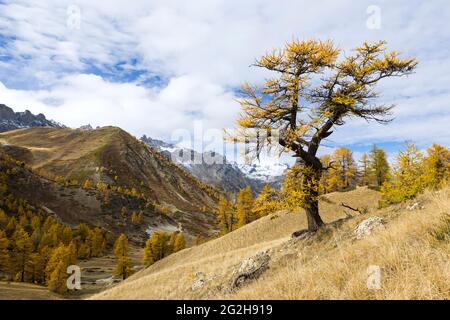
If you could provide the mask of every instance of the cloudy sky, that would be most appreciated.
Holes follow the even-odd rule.
[[[379,87],[383,102],[396,103],[395,121],[386,127],[355,120],[338,129],[327,143],[327,147],[350,146],[357,153],[365,151],[375,142],[393,153],[408,140],[423,148],[434,142],[450,146],[450,27],[450,3],[446,0],[414,1],[281,0],[275,1],[194,0],[190,1],[151,0],[115,1],[60,1],[8,1],[0,0],[0,101],[18,111],[28,109],[34,113],[44,113],[47,117],[72,127],[77,127],[89,123],[94,126],[117,125],[137,136],[144,134],[168,140],[176,138],[182,130],[193,132],[194,125],[215,129],[232,128],[239,111],[235,98],[236,90],[243,81],[260,82],[264,76],[260,70],[249,67],[256,57],[294,38],[331,39],[347,52],[367,40],[386,40],[390,49],[401,51],[406,56],[415,56],[421,61],[416,73],[408,78],[388,80]]]

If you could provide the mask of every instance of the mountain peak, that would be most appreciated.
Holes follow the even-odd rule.
[[[150,138],[152,137],[148,137],[144,134],[141,138],[140,140],[147,144],[147,145],[156,149],[167,148],[175,148],[175,145],[166,142],[161,140]]]
[[[62,125],[54,121],[46,119],[45,115],[41,113],[35,115],[28,110],[21,112],[14,112],[14,110],[4,104],[0,104],[0,132],[3,132],[17,129],[33,127],[41,127],[45,126],[54,127],[62,127]]]
[[[82,130],[89,131],[93,130],[93,127],[89,124],[81,126],[77,129]]]
[[[157,150],[169,158],[175,163],[183,167],[196,177],[206,183],[214,186],[226,192],[236,192],[249,185],[254,194],[257,195],[265,184],[269,184],[273,187],[280,188],[284,177],[285,171],[288,167],[288,164],[261,165],[257,164],[243,165],[232,161],[228,161],[225,156],[213,151],[205,151],[201,153],[191,149],[179,147],[173,144],[167,143],[163,141],[151,138],[145,135],[140,139],[149,146]]]

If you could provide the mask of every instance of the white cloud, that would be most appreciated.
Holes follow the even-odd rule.
[[[78,127],[85,124],[90,123],[94,126],[116,125],[126,129],[137,136],[150,132],[157,137],[169,138],[173,130],[183,128],[191,131],[195,117],[200,115],[205,124],[205,128],[222,128],[232,121],[234,112],[228,112],[237,108],[233,101],[231,94],[225,91],[219,86],[185,76],[171,79],[168,85],[160,90],[147,88],[130,83],[115,83],[109,82],[96,75],[88,74],[80,74],[63,77],[59,83],[50,89],[42,90],[15,90],[9,89],[0,83],[0,94],[3,103],[12,106],[18,111],[26,108],[35,113],[41,112],[58,121],[73,127]]]
[[[49,117],[74,127],[88,123],[95,125],[118,125],[136,135],[145,133],[157,137],[170,137],[170,133],[179,128],[192,129],[194,119],[202,120],[206,127],[231,128],[239,110],[231,89],[245,80],[260,81],[265,74],[260,70],[248,67],[256,57],[271,49],[282,45],[293,37],[331,39],[347,51],[365,40],[387,39],[390,47],[418,57],[421,62],[416,74],[406,79],[394,79],[383,84],[380,89],[384,102],[398,104],[395,121],[387,127],[355,121],[337,130],[330,143],[334,145],[379,141],[394,141],[413,140],[426,144],[436,141],[450,146],[447,124],[450,119],[449,102],[450,60],[450,30],[446,27],[450,17],[448,1],[376,1],[381,10],[381,30],[371,30],[366,27],[367,8],[373,1],[265,1],[204,0],[200,1],[135,1],[131,3],[117,0],[107,2],[80,0],[75,3],[81,10],[80,30],[67,28],[67,9],[74,1],[46,1],[34,2],[21,0],[0,4],[0,82],[0,101],[18,110],[28,108],[34,112],[43,112]],[[168,81],[164,87],[142,87],[136,79],[127,83],[123,78],[125,71],[111,70],[112,66],[123,61],[123,69],[129,72],[134,69],[160,75]]]

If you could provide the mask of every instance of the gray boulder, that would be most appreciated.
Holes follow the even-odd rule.
[[[271,259],[270,255],[268,251],[258,252],[257,254],[242,261],[238,268],[234,272],[232,278],[231,289],[232,291],[240,288],[244,284],[261,276],[269,267],[269,263]]]
[[[354,232],[356,236],[357,239],[361,239],[371,234],[373,230],[378,229],[384,229],[384,224],[383,226],[384,221],[382,217],[373,216],[363,221],[356,227]]]
[[[195,277],[195,279],[191,287],[192,291],[195,291],[200,289],[203,288],[206,282],[206,277],[204,273],[200,272],[196,272]]]

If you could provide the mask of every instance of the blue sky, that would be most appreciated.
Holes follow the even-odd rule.
[[[366,41],[387,40],[389,49],[401,51],[405,56],[415,56],[421,61],[416,73],[407,78],[386,81],[378,88],[383,102],[396,104],[395,119],[388,127],[353,119],[333,134],[322,150],[323,154],[341,145],[353,148],[357,155],[370,149],[373,143],[384,147],[392,155],[409,140],[424,148],[434,142],[450,146],[450,86],[450,2],[443,0],[417,1],[358,1],[340,0],[304,1],[294,0],[268,1],[202,0],[188,1],[87,1],[4,1],[0,2],[0,101],[19,111],[28,109],[73,127],[89,123],[94,126],[117,125],[137,136],[144,134],[168,140],[193,131],[194,121],[200,121],[204,129],[220,130],[232,127],[240,109],[235,100],[237,87],[244,81],[260,83],[266,75],[260,70],[249,68],[254,59],[267,51],[280,46],[294,37],[302,39],[331,39],[346,52]]]

